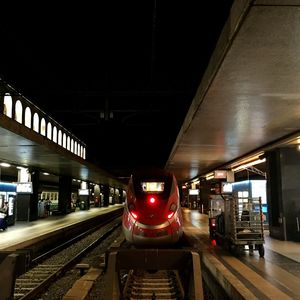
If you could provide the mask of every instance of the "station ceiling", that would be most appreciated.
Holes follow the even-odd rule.
[[[299,50],[300,46],[300,0],[279,0],[233,1],[214,1],[205,5],[182,4],[177,6],[173,1],[163,5],[153,0],[150,5],[140,5],[137,14],[128,5],[117,11],[111,8],[103,7],[101,18],[87,17],[86,11],[79,11],[69,18],[63,13],[50,21],[42,13],[31,19],[22,28],[20,20],[10,27],[6,24],[2,28],[11,44],[16,46],[20,40],[19,50],[9,54],[7,48],[2,49],[1,60],[5,55],[15,59],[11,65],[4,62],[1,75],[31,101],[50,114],[59,122],[87,144],[87,164],[96,165],[120,178],[127,178],[135,169],[154,166],[163,167],[174,172],[180,182],[211,171],[216,168],[228,166],[237,159],[285,144],[294,143],[300,130]],[[70,171],[64,170],[64,163],[54,154],[53,161],[57,163],[57,171],[70,172],[78,177],[82,166],[77,160],[65,167]],[[41,160],[34,163],[44,167]],[[43,31],[37,30],[37,23]]]
[[[186,180],[209,172],[217,168],[227,167],[236,160],[244,156],[281,146],[296,146],[300,128],[300,87],[299,83],[300,55],[300,1],[258,1],[236,1],[233,5],[230,16],[225,26],[209,65],[198,89],[167,163],[167,168],[174,171],[180,180]]]

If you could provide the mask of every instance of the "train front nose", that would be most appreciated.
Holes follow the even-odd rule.
[[[150,246],[156,246],[169,244],[173,242],[173,231],[171,225],[169,221],[166,221],[166,222],[156,226],[150,225],[145,225],[138,222],[135,222],[133,229],[133,243],[137,245]]]

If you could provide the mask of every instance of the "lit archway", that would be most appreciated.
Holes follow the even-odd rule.
[[[62,145],[62,132],[60,129],[58,132],[58,143],[61,147]]]
[[[49,122],[48,121],[47,128],[47,138],[51,140],[52,138],[52,124]]]
[[[74,141],[75,140],[71,139],[71,152],[74,153]]]
[[[70,138],[71,137],[67,136],[67,150],[71,151],[70,150]]]
[[[22,121],[23,109],[22,104],[20,100],[17,100],[16,104],[15,105],[15,120],[20,123],[22,123]]]
[[[53,128],[53,137],[52,138],[53,142],[57,143],[57,128],[55,125]]]
[[[66,135],[67,134],[63,133],[63,147],[66,148],[66,142],[67,138],[66,140]]]
[[[77,156],[77,141],[75,141],[74,144],[74,152]]]
[[[31,128],[31,114],[32,116],[31,112],[31,109],[28,107],[26,107],[25,112],[25,125],[26,127]]]
[[[5,94],[4,99],[4,109],[3,114],[11,118],[12,118],[12,98],[9,94]]]
[[[41,130],[40,131],[41,135],[45,136],[46,134],[46,122],[44,118],[42,118],[41,121]]]
[[[39,117],[37,113],[34,113],[33,120],[33,130],[37,132],[39,132]]]

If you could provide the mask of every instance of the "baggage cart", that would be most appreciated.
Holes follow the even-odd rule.
[[[224,212],[217,216],[216,224],[217,222],[216,237],[217,243],[223,245],[236,255],[240,255],[244,251],[248,249],[251,255],[255,249],[259,252],[260,257],[264,257],[264,247],[263,218],[261,198],[257,198],[241,197],[234,195],[225,198],[224,205]]]

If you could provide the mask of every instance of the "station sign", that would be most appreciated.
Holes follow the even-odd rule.
[[[16,192],[22,194],[32,194],[33,192],[32,182],[17,182],[16,185]]]
[[[227,177],[227,171],[225,170],[218,170],[214,171],[214,178],[219,179],[226,179]]]

